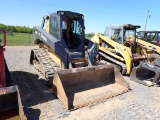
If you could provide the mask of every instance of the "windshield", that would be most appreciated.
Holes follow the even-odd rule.
[[[73,48],[78,48],[81,43],[83,35],[82,36],[83,32],[83,27],[81,23],[81,20],[75,19],[71,19],[68,17],[69,18],[65,18],[62,23],[63,33],[63,37],[66,43],[69,47],[75,49]]]
[[[80,23],[78,23],[80,22],[76,20],[72,20],[71,29],[74,34],[81,35],[82,33],[82,28]]]
[[[139,37],[140,39],[148,42],[156,45],[160,45],[160,33],[156,32],[139,32]]]
[[[131,41],[129,40],[134,41],[135,40],[135,36],[136,30],[124,30],[124,40],[127,41]]]
[[[119,27],[118,29],[111,29],[111,39],[121,44],[122,44],[122,31]]]

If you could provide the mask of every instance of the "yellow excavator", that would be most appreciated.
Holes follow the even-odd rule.
[[[159,76],[157,71],[154,68],[154,70],[147,66],[151,65],[149,64],[147,60],[149,55],[152,54],[149,49],[146,48],[145,44],[137,42],[139,41],[136,37],[137,32],[136,30],[141,27],[140,26],[129,24],[125,24],[121,25],[117,25],[107,26],[105,30],[104,35],[99,34],[99,33],[94,35],[91,39],[91,41],[99,44],[99,55],[98,59],[101,60],[105,60],[114,64],[118,67],[122,74],[125,74],[130,75],[131,73],[131,80],[141,83],[148,86],[149,86],[160,80],[155,76]],[[136,68],[138,68],[137,69],[134,69],[132,72],[132,68]],[[150,80],[154,78],[156,79],[154,80]],[[139,73],[143,73],[144,74],[139,74]],[[140,68],[139,71],[138,70],[139,67]]]
[[[112,64],[101,65],[102,63],[97,61],[96,58],[98,51],[97,44],[92,42],[85,39],[85,35],[84,28],[85,30],[84,22],[84,18],[83,14],[73,12],[69,11],[58,11],[56,12],[43,17],[42,27],[36,26],[34,28],[33,42],[39,45],[39,49],[34,49],[31,51],[30,62],[32,64],[45,76],[45,84],[52,85],[54,94],[59,98],[67,109],[75,109],[100,100],[112,97],[116,95],[121,94],[129,90],[129,86],[120,73]]]

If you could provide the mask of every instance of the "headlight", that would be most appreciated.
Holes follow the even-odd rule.
[[[83,18],[84,18],[83,14],[82,17]]]
[[[64,15],[64,12],[61,12],[61,15]]]

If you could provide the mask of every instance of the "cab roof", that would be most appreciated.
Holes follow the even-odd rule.
[[[60,10],[59,11],[49,14],[52,15],[59,15],[72,14],[80,16],[83,16],[83,14],[78,13],[70,11],[66,11]]]
[[[110,25],[111,28],[113,28],[117,29],[122,27],[127,30],[133,29],[137,29],[141,27],[141,26],[129,24],[121,24],[117,25]]]
[[[152,33],[150,32],[155,33],[159,33],[160,31],[160,30],[148,30],[144,31],[138,31],[141,32],[147,32],[150,33],[148,32]]]

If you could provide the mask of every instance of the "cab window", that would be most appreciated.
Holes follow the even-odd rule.
[[[59,33],[60,35],[59,29],[59,25],[58,21],[56,17],[51,17],[50,22],[50,34],[56,38],[57,39],[59,39]]]
[[[123,38],[122,34],[122,30],[120,29],[112,29],[111,32],[111,39],[114,40],[114,41],[119,43],[122,44],[122,36]]]

